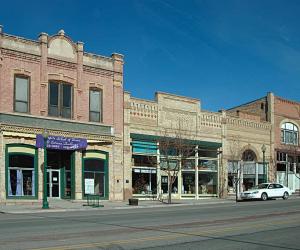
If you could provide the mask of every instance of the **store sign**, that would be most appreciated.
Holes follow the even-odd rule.
[[[94,179],[85,179],[85,194],[94,194]]]
[[[71,138],[59,136],[49,136],[47,139],[47,148],[49,149],[66,150],[70,150],[85,149],[87,146],[87,141],[86,139],[76,138]],[[39,134],[36,137],[36,147],[39,148],[43,148],[44,146],[44,140],[43,135]]]

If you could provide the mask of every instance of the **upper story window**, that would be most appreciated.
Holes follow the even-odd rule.
[[[287,122],[287,123],[282,124],[281,129],[281,142],[285,144],[299,145],[298,144],[298,127],[292,123]]]
[[[89,120],[93,122],[102,122],[102,90],[97,89],[93,89],[91,88],[89,92]]]
[[[48,115],[53,116],[65,118],[72,118],[72,93],[73,93],[72,89],[72,85],[64,83],[53,82],[49,82],[49,104]]]
[[[19,75],[15,76],[14,93],[14,111],[17,112],[28,113],[29,111],[29,77],[23,76],[17,76]]]

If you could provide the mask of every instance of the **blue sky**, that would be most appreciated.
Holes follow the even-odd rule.
[[[75,41],[84,41],[86,51],[108,56],[114,51],[125,55],[124,86],[135,97],[153,99],[155,91],[162,91],[201,99],[203,109],[215,111],[235,106],[263,96],[270,91],[279,96],[300,101],[300,1],[296,0],[283,1],[271,0],[202,0],[137,0],[61,1],[57,0],[45,1],[1,1],[0,22],[4,27],[4,32],[36,40],[40,32],[45,32],[51,35],[62,29]]]

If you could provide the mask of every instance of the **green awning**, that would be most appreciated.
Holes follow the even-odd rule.
[[[219,149],[221,146],[222,148],[222,143],[207,141],[195,140],[185,139],[186,143],[193,145],[198,145],[200,148],[205,149]],[[132,133],[131,132],[130,136],[133,140],[148,141],[154,141],[152,142],[158,141],[162,138],[161,136],[149,135]]]

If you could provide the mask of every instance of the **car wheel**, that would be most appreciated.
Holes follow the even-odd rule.
[[[284,192],[283,197],[281,197],[285,200],[288,199],[289,195],[288,192]]]
[[[261,200],[266,201],[268,199],[268,195],[266,193],[262,193],[261,198]]]

